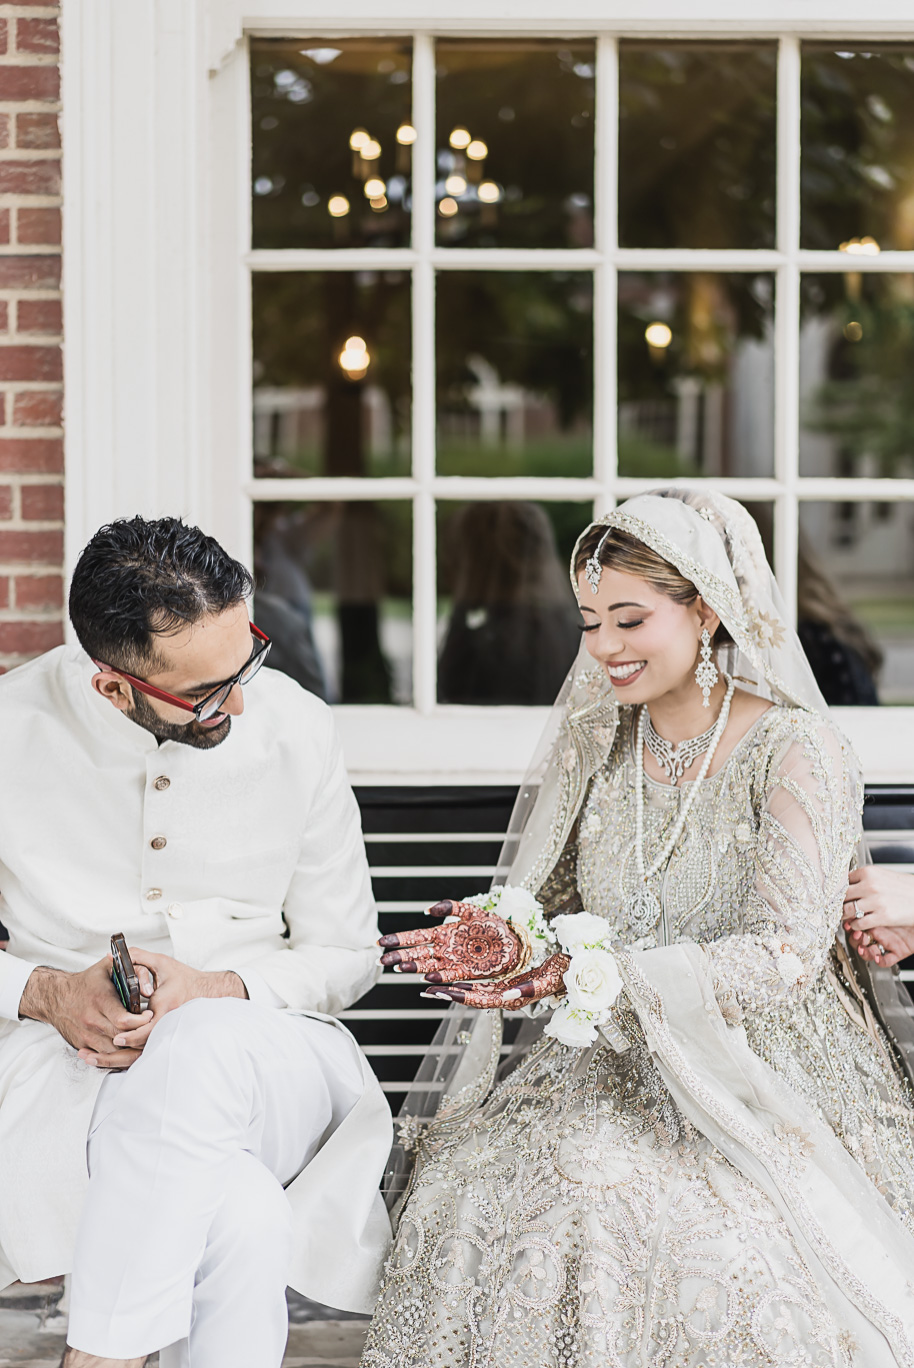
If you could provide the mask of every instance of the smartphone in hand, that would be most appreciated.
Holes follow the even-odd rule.
[[[113,961],[112,978],[121,1000],[126,1010],[137,1015],[142,1011],[139,981],[132,963],[123,934],[119,933],[111,937],[111,953]]]

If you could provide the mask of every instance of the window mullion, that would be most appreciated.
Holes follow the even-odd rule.
[[[615,39],[604,35],[597,39],[596,66],[595,192],[594,214],[596,247],[600,255],[594,278],[594,411],[593,421],[594,474],[599,486],[594,513],[598,516],[613,506],[615,501],[615,482],[618,472],[617,429],[617,272],[613,256],[618,244],[618,45]]]
[[[775,475],[782,488],[775,509],[774,557],[775,571],[791,624],[796,620],[798,516],[797,487],[799,452],[799,313],[800,291],[799,266],[800,170],[800,44],[796,37],[783,37],[779,43],[777,94],[777,247],[783,258],[776,275],[775,324]]]
[[[429,713],[436,703],[436,545],[435,508],[432,488],[435,466],[435,284],[433,260],[435,228],[435,59],[433,38],[427,34],[415,34],[413,50],[413,123],[418,133],[413,149],[412,202],[412,247],[416,257],[412,272],[412,470],[418,489],[413,502],[413,671],[414,703],[419,713]]]

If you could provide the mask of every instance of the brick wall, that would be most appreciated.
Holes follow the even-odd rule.
[[[0,2],[0,672],[58,644],[63,638],[63,506],[61,260],[61,158],[59,133],[58,6]]]

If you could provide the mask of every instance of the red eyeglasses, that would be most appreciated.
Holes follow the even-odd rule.
[[[157,688],[123,671],[94,659],[93,663],[100,669],[117,674],[142,693],[194,714],[197,721],[208,721],[218,712],[235,686],[248,684],[268,658],[272,644],[270,638],[251,622],[250,629],[255,642],[251,656],[234,677],[224,682],[199,702],[194,704]]]

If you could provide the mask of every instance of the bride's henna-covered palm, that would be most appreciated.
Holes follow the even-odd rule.
[[[504,919],[493,913],[486,913],[474,904],[444,900],[427,909],[427,915],[447,917],[444,925],[433,928],[422,928],[383,936],[377,943],[387,952],[380,958],[383,965],[394,966],[396,972],[424,974],[429,983],[444,984],[457,981],[487,979],[509,973],[520,964],[523,946],[520,939]]]
[[[453,984],[449,987],[430,989],[424,996],[441,998],[477,1008],[515,1010],[550,996],[564,994],[565,986],[563,976],[570,963],[569,956],[560,953],[552,956],[542,965],[498,984],[489,984],[473,987],[469,984]]]

